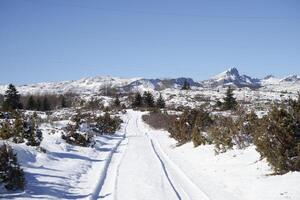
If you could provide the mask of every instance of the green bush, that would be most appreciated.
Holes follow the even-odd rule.
[[[175,121],[176,117],[175,115],[168,115],[167,113],[163,113],[159,110],[156,112],[150,112],[149,114],[145,115],[142,116],[143,121],[153,128],[156,129],[161,129],[168,130],[174,121]]]
[[[0,147],[0,184],[4,184],[4,187],[8,190],[16,190],[20,189],[23,190],[25,185],[25,180],[23,171],[18,164],[16,155],[13,153],[13,149],[9,146],[5,144]]]
[[[195,147],[199,146],[200,145],[210,144],[212,143],[211,139],[207,133],[208,128],[213,124],[213,121],[208,112],[207,112],[203,110],[199,110],[197,114],[194,126],[192,132],[192,140]]]
[[[232,148],[234,144],[233,141],[232,137],[234,133],[233,134],[234,128],[234,123],[231,117],[218,117],[215,121],[213,125],[208,131],[211,136],[213,142],[215,146],[215,152],[218,153],[223,153]]]
[[[169,128],[170,136],[171,137],[175,139],[179,142],[179,146],[181,144],[183,144],[192,140],[192,134],[199,111],[199,110],[194,109],[192,110],[185,110],[180,117],[176,119],[173,123],[173,125]]]
[[[105,133],[109,134],[113,134],[114,133],[119,129],[122,122],[122,120],[118,117],[111,117],[111,115],[107,112],[102,116],[98,116],[100,117],[96,118],[96,128],[97,132],[102,133],[100,134],[105,134]]]
[[[31,146],[39,146],[43,138],[42,133],[42,132],[38,127],[34,118],[31,118],[25,123],[24,138],[28,140],[27,141],[26,145]]]
[[[11,126],[9,122],[7,120],[5,123],[4,121],[1,125],[0,132],[0,139],[4,139],[5,140],[10,138],[14,135],[13,134],[11,130]]]
[[[272,167],[277,174],[282,174],[286,173],[290,171],[300,171],[300,128],[299,119],[296,112],[288,112],[287,110],[282,108],[278,108],[274,106],[267,116],[266,116],[260,121],[259,126],[254,134],[253,140],[256,147],[257,151],[261,154],[262,158],[266,158],[268,162]],[[295,111],[297,110],[291,109]]]

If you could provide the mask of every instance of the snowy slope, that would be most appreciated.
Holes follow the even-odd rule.
[[[127,78],[129,79],[115,77],[105,76],[99,76],[97,77],[83,78],[79,80],[69,81],[55,82],[45,83],[41,83],[26,85],[17,86],[17,90],[22,94],[62,94],[66,93],[87,94],[85,95],[94,94],[98,94],[101,90],[103,91],[110,88],[116,88],[126,92],[136,91],[155,90],[162,90],[167,88],[171,88],[175,89],[177,88],[181,88],[185,80],[189,82],[192,87],[199,87],[202,85],[199,83],[194,81],[190,78],[163,79],[155,79],[133,78]],[[4,94],[7,89],[7,85],[0,85],[0,94]]]
[[[110,87],[121,87],[125,86],[134,81],[141,79],[142,78],[130,78],[128,79],[115,77],[105,76],[100,76],[96,77],[83,78],[78,80],[57,82],[45,83],[32,84],[28,85],[17,86],[18,91],[22,94],[44,94],[51,93],[60,94],[67,93],[72,92],[70,93],[85,94],[96,94],[100,92],[100,90],[104,90]],[[7,85],[0,85],[0,93],[3,94],[7,88]]]
[[[18,144],[10,143],[17,153],[18,159],[25,173],[26,183],[25,191],[3,194],[0,187],[0,199],[15,199],[19,200],[42,199],[49,199],[53,200],[62,199],[92,199],[92,194],[96,191],[101,180],[104,180],[103,173],[115,149],[120,143],[124,137],[126,123],[123,124],[121,130],[114,135],[110,135],[98,136],[95,138],[96,142],[95,148],[74,146],[66,143],[61,138],[61,128],[69,121],[59,121],[53,126],[49,124],[42,125],[43,135],[44,138],[41,145],[48,153],[37,152],[35,148],[27,146],[24,144]],[[124,116],[123,120],[126,120],[126,116]],[[52,131],[56,132],[53,135]]]
[[[172,95],[170,91],[176,93],[180,93],[180,90],[185,80],[189,82],[192,87],[193,91],[201,91],[209,96],[206,98],[210,98],[209,94],[214,93],[212,92],[223,88],[227,88],[229,85],[233,86],[243,93],[249,93],[249,88],[254,89],[253,91],[264,93],[274,93],[270,96],[278,96],[278,93],[282,93],[282,92],[295,94],[300,88],[300,77],[296,75],[291,75],[282,79],[271,76],[268,76],[262,79],[252,78],[246,75],[241,75],[236,68],[231,68],[205,81],[197,82],[190,78],[160,79],[130,78],[122,78],[106,76],[83,78],[79,80],[45,83],[32,84],[28,85],[17,86],[18,91],[22,94],[43,94],[52,93],[57,94],[70,93],[76,93],[80,95],[89,96],[98,95],[101,91],[105,91],[110,88],[117,88],[119,91],[124,92],[146,91],[168,93]],[[7,85],[0,85],[0,94],[4,94],[7,89]]]

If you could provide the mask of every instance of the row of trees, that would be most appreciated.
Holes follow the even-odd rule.
[[[60,107],[58,108],[63,108],[70,107],[71,103],[71,97],[68,95],[59,95],[61,96],[53,95],[39,95],[21,96],[14,85],[10,84],[8,87],[7,91],[5,92],[4,99],[2,105],[2,110],[7,111],[12,111],[16,109],[22,109],[24,108],[28,110],[44,111],[48,111]]]
[[[165,106],[165,101],[160,93],[159,97],[155,102],[154,97],[151,93],[152,92],[145,91],[142,96],[139,92],[136,93],[131,105],[132,105],[133,108],[142,107],[154,108],[155,107],[160,108],[164,108]]]
[[[26,105],[25,109],[29,110],[44,111],[48,111],[57,108],[57,107],[62,108],[66,108],[70,106],[70,104],[69,100],[67,101],[66,97],[62,95],[58,96],[54,95],[45,95],[43,96],[31,95],[28,97],[24,97],[22,98],[27,99],[26,101]]]

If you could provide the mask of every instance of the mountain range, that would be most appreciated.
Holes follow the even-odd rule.
[[[70,92],[80,94],[96,94],[102,90],[106,90],[109,88],[115,88],[121,91],[126,92],[135,91],[154,90],[158,91],[170,88],[171,89],[180,89],[185,81],[189,83],[193,89],[202,88],[214,88],[231,86],[237,88],[241,88],[246,87],[252,89],[276,87],[280,89],[284,88],[289,89],[289,85],[295,89],[300,88],[300,77],[296,75],[291,75],[282,79],[278,79],[271,75],[269,75],[262,79],[255,78],[245,75],[240,75],[239,70],[235,68],[231,68],[207,80],[201,81],[194,81],[193,79],[184,77],[169,79],[157,79],[135,78],[121,78],[106,76],[101,76],[84,78],[77,80],[45,83],[41,83],[17,86],[18,91],[22,94],[41,94],[50,93],[61,94]],[[3,94],[7,88],[7,85],[0,85],[0,93]]]

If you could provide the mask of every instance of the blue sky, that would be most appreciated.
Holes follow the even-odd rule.
[[[241,73],[256,77],[262,77],[268,74],[283,76],[290,74],[300,74],[300,1],[295,0],[193,0],[48,0],[0,0],[0,84],[11,83],[19,84],[45,81],[72,80],[87,76],[108,75],[126,77],[133,77],[140,76],[150,78],[180,77],[185,76],[200,80],[206,79],[230,67],[237,67]]]

